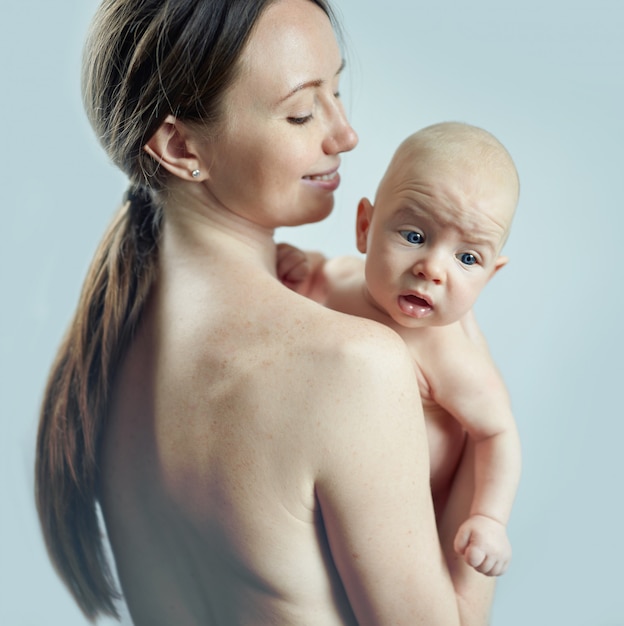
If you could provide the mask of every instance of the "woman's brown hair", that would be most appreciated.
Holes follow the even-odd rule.
[[[157,274],[159,237],[162,223],[159,194],[166,186],[166,173],[142,148],[169,115],[216,130],[223,114],[222,98],[236,77],[241,53],[262,11],[274,0],[104,0],[95,15],[85,48],[83,64],[83,100],[93,129],[113,162],[128,175],[131,184],[124,203],[104,235],[87,274],[75,315],[53,364],[44,395],[37,441],[35,480],[36,503],[44,538],[51,560],[87,618],[94,621],[100,613],[118,617],[115,601],[119,596],[105,553],[97,512],[97,497],[99,445],[108,413],[111,388],[116,371],[138,325],[144,305]],[[312,0],[331,16],[326,0]]]

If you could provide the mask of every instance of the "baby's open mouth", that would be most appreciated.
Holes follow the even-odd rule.
[[[429,315],[433,312],[433,305],[423,297],[413,294],[406,294],[399,296],[398,301],[399,307],[404,314],[417,319],[423,318]]]
[[[431,306],[425,299],[415,295],[405,295],[404,298],[410,303],[416,306],[421,307],[429,307]]]

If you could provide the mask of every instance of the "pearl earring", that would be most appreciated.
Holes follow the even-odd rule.
[[[198,169],[196,169],[191,172],[191,176],[194,178],[198,178],[200,175],[200,170]]]

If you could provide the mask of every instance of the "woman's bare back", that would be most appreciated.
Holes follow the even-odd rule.
[[[287,291],[270,276],[231,288],[225,304],[210,305],[208,293],[221,287],[208,273],[196,283],[158,287],[119,377],[103,455],[102,505],[127,602],[136,625],[255,624],[351,624],[355,622],[331,557],[315,492],[315,450],[310,449],[315,421],[322,418],[321,372],[340,367],[339,317]]]
[[[203,230],[192,221],[177,230],[174,223],[165,230],[159,279],[118,376],[101,456],[101,503],[126,600],[136,626],[257,625],[324,625],[415,623],[426,618],[434,625],[459,623],[449,573],[438,542],[430,490],[426,429],[410,355],[399,335],[375,322],[335,312],[288,290],[276,279],[274,249],[233,242],[216,230]]]

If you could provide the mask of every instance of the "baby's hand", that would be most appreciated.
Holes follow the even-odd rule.
[[[277,252],[276,267],[278,279],[286,286],[295,291],[299,291],[299,287],[310,277],[311,267],[308,258],[305,252],[289,244],[281,243],[277,245]]]
[[[480,515],[473,515],[461,525],[455,537],[454,546],[455,551],[471,566],[477,571],[488,576],[500,576],[506,571],[511,559],[511,546],[508,539],[505,526],[501,523],[488,517]]]

